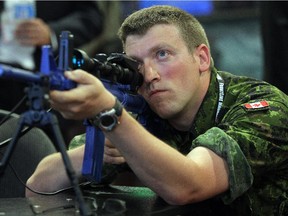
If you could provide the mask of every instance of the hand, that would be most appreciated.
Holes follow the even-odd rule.
[[[87,118],[94,116],[104,110],[109,109],[114,106],[115,102],[115,97],[107,90],[99,79],[92,75],[82,70],[76,70],[72,71],[66,71],[65,74],[66,78],[76,82],[78,84],[77,87],[67,91],[60,91],[54,90],[50,92],[50,101],[52,108],[59,111],[64,118],[71,119],[79,120]]]
[[[32,19],[21,21],[16,28],[15,33],[15,37],[18,42],[23,45],[28,45],[39,46],[46,45],[51,43],[50,36],[51,32],[50,28],[42,19],[36,18]]]
[[[120,164],[125,163],[125,160],[121,153],[118,150],[108,139],[105,139],[104,154],[104,161],[105,163],[116,164]]]

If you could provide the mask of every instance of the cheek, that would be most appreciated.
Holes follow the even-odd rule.
[[[173,82],[178,85],[184,84],[186,82],[190,72],[188,67],[185,67],[185,64],[179,63],[178,64],[174,64],[172,65],[168,68],[166,68],[165,73],[161,76],[163,77],[164,75],[165,79],[167,79],[171,80]]]
[[[192,94],[192,92],[196,91],[199,86],[198,87],[199,78],[196,72],[194,72],[198,70],[197,69],[190,66],[186,66],[186,67],[182,65],[180,66],[179,64],[179,67],[175,68],[173,72],[172,70],[171,73],[167,73],[167,79],[171,80],[170,81],[170,84],[173,86],[174,90],[178,92],[178,94],[183,96],[185,95]]]
[[[177,63],[175,60],[174,62],[170,62],[169,64],[158,65],[157,71],[159,72],[161,79],[170,80],[175,80],[175,82],[178,78],[177,77],[182,73],[183,65],[181,63]]]

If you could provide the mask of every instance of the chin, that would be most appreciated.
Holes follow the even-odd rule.
[[[172,111],[171,108],[173,107],[172,104],[169,104],[166,102],[161,101],[163,102],[156,103],[152,105],[150,103],[150,108],[160,117],[163,119],[167,119],[168,118],[172,115]]]
[[[166,110],[160,109],[156,109],[158,108],[152,110],[156,113],[157,113],[158,116],[163,119],[169,119],[169,118],[171,115],[171,113]]]

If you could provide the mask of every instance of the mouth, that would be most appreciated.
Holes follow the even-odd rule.
[[[149,98],[151,98],[157,96],[162,93],[166,91],[163,90],[154,90],[149,93]]]

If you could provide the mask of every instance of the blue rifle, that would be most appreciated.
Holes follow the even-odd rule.
[[[140,116],[146,108],[146,103],[142,97],[136,93],[137,88],[142,84],[143,78],[141,74],[137,72],[138,68],[138,63],[134,60],[123,54],[113,53],[109,56],[102,54],[96,55],[96,58],[90,59],[84,51],[75,49],[73,61],[74,68],[80,68],[93,74],[99,78],[107,89],[122,103],[126,110],[131,112]],[[105,138],[103,133],[100,129],[90,125],[88,121],[86,121],[86,139],[83,164],[82,169],[82,175],[88,179],[93,181],[100,182],[101,180]],[[145,120],[143,118],[139,118],[143,125]]]
[[[46,111],[48,107],[48,95],[50,89],[63,90],[67,90],[76,87],[76,83],[69,80],[64,77],[64,71],[71,69],[73,50],[73,35],[67,31],[61,32],[59,43],[60,53],[59,51],[58,67],[53,57],[51,46],[43,46],[42,48],[41,71],[35,73],[28,71],[11,67],[6,65],[0,65],[0,77],[25,82],[29,84],[28,91],[27,90],[29,108],[27,111],[21,114],[18,122],[18,126],[10,142],[0,163],[0,168],[5,168],[20,136],[23,134],[22,131],[26,125],[31,126],[43,126],[47,125],[51,126],[52,131],[54,135],[60,152],[65,166],[68,177],[74,189],[79,206],[80,214],[85,216],[92,215],[91,210],[86,205],[78,183],[78,180],[69,159],[63,137],[60,131],[57,119],[52,113]]]
[[[35,73],[5,65],[0,64],[0,78],[12,79],[31,84],[33,90],[28,95],[30,110],[24,115],[28,114],[30,119],[39,116],[36,122],[45,125],[47,122],[41,120],[41,118],[49,118],[44,107],[45,102],[42,101],[47,99],[48,90],[67,90],[77,87],[76,83],[64,77],[64,71],[79,68],[91,73],[100,79],[108,90],[118,98],[127,110],[140,115],[146,108],[146,103],[142,97],[136,93],[137,88],[142,84],[143,78],[141,74],[137,72],[138,68],[138,63],[124,54],[114,53],[109,56],[102,54],[97,55],[97,58],[90,59],[84,51],[70,48],[73,37],[69,32],[66,31],[61,34],[59,42],[60,48],[59,53],[58,66],[57,66],[50,46],[42,46],[41,71]],[[82,174],[93,181],[100,181],[101,177],[104,149],[104,136],[101,130],[90,125],[87,120],[83,122],[86,124],[86,140]],[[74,172],[70,169],[72,164],[68,164],[70,168],[68,170],[71,182],[73,183]],[[6,164],[12,150],[12,146],[9,152],[0,165]],[[62,144],[62,156],[66,158],[66,163],[70,163],[65,153]],[[81,195],[78,195],[80,201],[83,202]],[[144,123],[144,118],[139,118]],[[16,141],[16,138],[11,140]],[[45,89],[43,93],[42,89]]]
[[[138,68],[138,62],[123,54],[117,53],[113,53],[109,56],[103,54],[99,54],[94,58],[89,58],[85,51],[74,49],[71,52],[70,40],[60,40],[60,49],[58,67],[56,65],[50,46],[43,46],[42,51],[41,68],[40,72],[34,73],[25,70],[19,69],[4,65],[0,65],[0,77],[7,78],[40,85],[46,85],[48,89],[64,90],[68,90],[76,87],[76,83],[69,80],[64,77],[64,70],[80,68],[91,73],[100,79],[104,85],[123,105],[127,110],[141,116],[141,114],[146,108],[146,103],[142,97],[136,93],[137,88],[142,84],[143,78],[141,74],[137,72]],[[86,139],[84,157],[82,171],[83,176],[98,183],[101,179],[102,168],[104,149],[104,135],[101,130],[90,125],[88,121],[84,121],[86,128]],[[144,118],[140,118],[143,125],[145,121]],[[70,35],[61,36],[69,39]]]
[[[3,64],[0,64],[0,78],[11,79],[27,83],[32,85],[37,84],[41,86],[44,86],[50,89],[59,90],[68,90],[76,87],[76,83],[72,81],[67,79],[64,75],[64,71],[71,69],[72,55],[69,54],[69,51],[73,37],[69,32],[62,32],[62,34],[60,37],[60,45],[59,62],[57,66],[55,61],[53,55],[52,49],[50,45],[44,45],[42,48],[41,67],[40,72],[36,72],[34,73],[30,71],[17,68]]]

